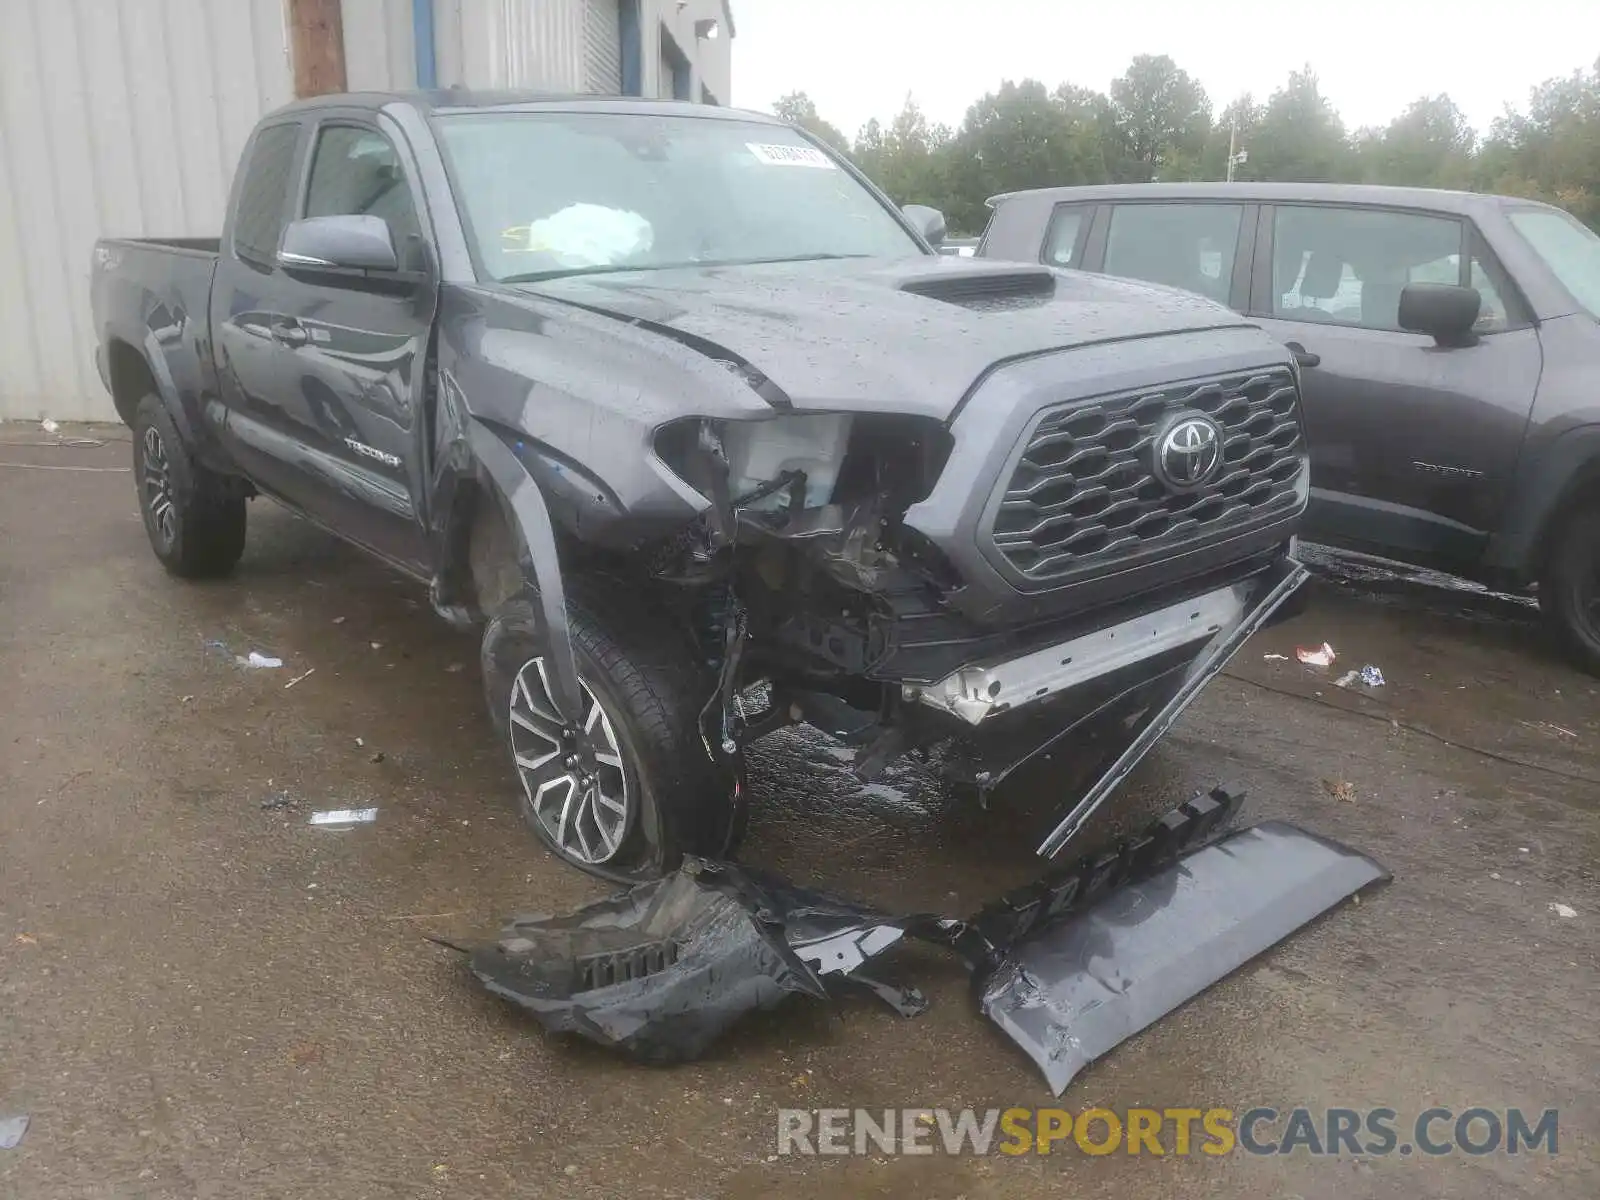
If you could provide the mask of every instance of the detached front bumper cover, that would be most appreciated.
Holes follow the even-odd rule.
[[[1116,848],[1084,858],[992,903],[966,920],[923,914],[899,917],[734,864],[689,859],[677,873],[560,917],[523,917],[510,922],[499,939],[472,952],[471,970],[489,990],[526,1008],[551,1032],[572,1032],[645,1061],[666,1063],[696,1058],[745,1013],[773,1007],[793,992],[823,999],[846,987],[869,989],[906,1016],[921,1013],[927,1003],[916,989],[887,986],[860,974],[865,962],[909,937],[953,950],[968,963],[980,1009],[1039,1066],[1056,1095],[1089,1063],[1369,883],[1388,877],[1382,866],[1348,848],[1286,824],[1269,822],[1217,840],[1239,801],[1221,790],[1192,799]]]

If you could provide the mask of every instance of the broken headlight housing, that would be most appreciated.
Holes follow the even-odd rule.
[[[736,497],[752,494],[769,482],[797,473],[804,476],[802,508],[818,508],[830,501],[847,452],[853,419],[849,414],[786,415],[768,420],[727,423],[720,437],[728,466],[730,493]],[[752,503],[751,508],[775,508],[789,502],[784,489]]]
[[[801,509],[878,497],[889,500],[888,509],[901,509],[926,497],[948,457],[953,441],[942,424],[927,418],[883,414],[785,413],[768,419],[743,421],[684,420],[663,427],[656,436],[656,451],[666,465],[708,499],[713,495],[712,470],[725,471],[729,497],[759,496],[742,507],[754,510],[783,508],[794,502],[795,490],[781,481],[804,475]]]

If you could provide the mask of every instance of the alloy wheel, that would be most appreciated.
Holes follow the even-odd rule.
[[[177,534],[177,521],[172,492],[170,466],[160,432],[153,425],[145,428],[142,441],[142,478],[145,504],[164,545],[170,546],[175,542]]]
[[[598,866],[614,859],[630,832],[634,813],[632,786],[625,770],[615,722],[586,683],[581,681],[582,711],[576,729],[562,720],[553,699],[543,657],[531,659],[519,670],[512,687],[509,704],[509,726],[514,760],[531,812],[554,846],[575,862]]]

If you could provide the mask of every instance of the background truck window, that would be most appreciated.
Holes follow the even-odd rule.
[[[1180,287],[1223,303],[1228,300],[1243,208],[1233,204],[1133,204],[1117,206],[1113,211],[1104,266],[1105,273]]]
[[[1057,206],[1046,235],[1045,260],[1048,264],[1061,267],[1077,266],[1076,253],[1087,210],[1081,206]]]
[[[1474,327],[1478,332],[1490,332],[1507,327],[1507,310],[1485,267],[1476,255],[1470,257],[1470,276],[1465,282],[1461,278],[1459,253],[1450,255],[1410,268],[1408,272],[1408,282],[1460,285],[1464,282],[1479,292],[1480,300],[1480,315]]]
[[[1463,226],[1457,219],[1420,214],[1338,207],[1278,206],[1274,216],[1273,316],[1294,320],[1346,324],[1382,330],[1397,330],[1400,292],[1411,282],[1461,283],[1460,258]],[[1481,269],[1474,273],[1486,292],[1484,312],[1496,311],[1503,326],[1505,308]]]
[[[233,233],[233,252],[243,260],[269,265],[274,262],[284,224],[299,128],[297,124],[280,124],[261,129],[253,142],[239,186]]]
[[[1600,237],[1566,213],[1557,210],[1528,208],[1509,213],[1510,223],[1544,261],[1577,302],[1593,316],[1600,317]]]
[[[320,131],[313,158],[304,216],[309,217],[340,215],[371,215],[383,218],[388,224],[402,263],[413,260],[421,241],[421,232],[409,189],[395,149],[385,136],[375,131],[355,126],[326,126]]]

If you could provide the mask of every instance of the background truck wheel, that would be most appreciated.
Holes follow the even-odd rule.
[[[712,764],[698,732],[697,718],[716,685],[677,630],[634,603],[580,584],[567,591],[567,614],[584,694],[583,728],[574,734],[563,729],[549,695],[543,639],[535,605],[525,597],[510,601],[499,610],[485,629],[481,652],[487,703],[521,786],[522,817],[550,850],[580,870],[625,883],[658,877],[675,869],[684,853],[726,858],[742,833],[744,796],[741,773]]]
[[[1593,674],[1600,674],[1600,513],[1576,509],[1566,517],[1554,536],[1545,572],[1539,586],[1539,600],[1542,612],[1556,633],[1579,657],[1581,667]]]
[[[232,571],[243,552],[246,526],[246,498],[231,480],[212,472],[193,460],[160,399],[150,394],[139,402],[133,424],[133,467],[144,526],[154,552],[169,572],[183,578],[223,577]]]

